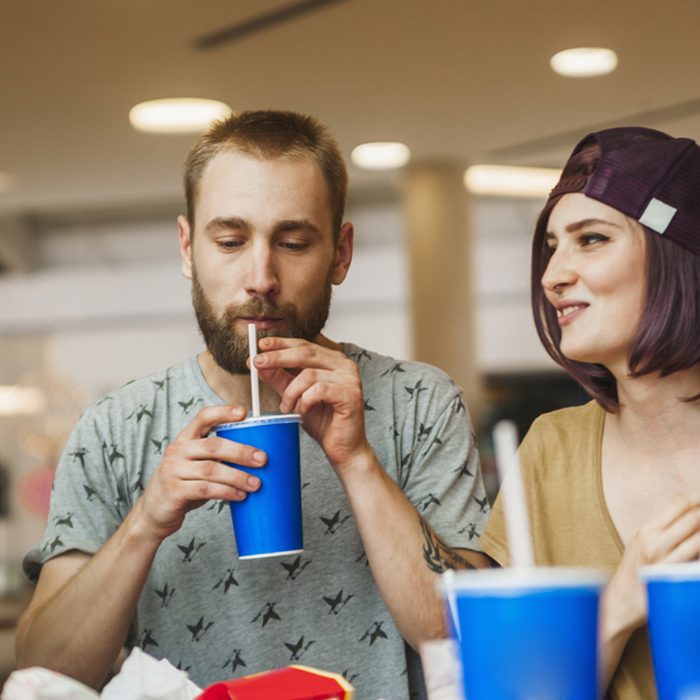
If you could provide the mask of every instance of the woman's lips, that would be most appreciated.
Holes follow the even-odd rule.
[[[557,319],[560,326],[565,326],[570,324],[584,312],[588,306],[588,304],[582,303],[571,303],[569,304],[562,304],[557,307]]]

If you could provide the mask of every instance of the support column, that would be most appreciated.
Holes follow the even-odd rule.
[[[446,371],[463,389],[474,423],[478,421],[481,400],[480,379],[475,357],[475,300],[471,234],[468,214],[469,196],[463,185],[463,167],[450,163],[413,164],[406,169],[403,184],[403,206],[409,249],[413,347],[413,359],[435,365]]]

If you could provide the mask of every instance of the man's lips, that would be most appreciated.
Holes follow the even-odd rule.
[[[241,317],[241,320],[247,324],[254,323],[258,331],[268,330],[273,328],[284,320],[283,318],[271,317]]]
[[[589,305],[584,302],[576,301],[572,301],[560,302],[556,304],[557,315],[557,319],[560,326],[564,326],[571,323],[582,314]]]

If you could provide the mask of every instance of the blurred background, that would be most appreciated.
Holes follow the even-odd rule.
[[[183,211],[180,182],[184,157],[197,133],[146,133],[131,126],[128,112],[139,102],[164,98],[210,98],[235,109],[280,108],[312,113],[329,126],[348,158],[351,182],[347,217],[356,225],[356,256],[348,281],[337,290],[327,334],[335,340],[350,340],[387,354],[431,362],[445,368],[463,387],[479,429],[482,457],[491,492],[495,491],[488,429],[499,416],[515,417],[522,433],[538,413],[586,399],[545,355],[534,332],[529,306],[529,241],[535,218],[557,171],[540,173],[546,184],[512,184],[503,172],[489,184],[467,168],[480,165],[560,167],[579,138],[591,130],[621,124],[649,126],[681,136],[700,137],[700,46],[694,29],[700,25],[700,4],[694,0],[590,0],[586,3],[507,0],[197,0],[26,0],[2,3],[0,29],[0,369],[0,592],[0,672],[11,668],[11,627],[26,597],[17,566],[22,554],[41,537],[54,467],[67,433],[82,409],[100,395],[130,379],[179,361],[202,348],[189,303],[189,285],[179,274],[175,217]],[[617,68],[593,77],[565,77],[553,71],[549,60],[561,50],[601,46],[617,53]],[[354,148],[366,142],[404,143],[404,164],[369,170],[350,159]]]

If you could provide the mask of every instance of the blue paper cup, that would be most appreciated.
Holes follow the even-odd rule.
[[[297,553],[303,551],[303,536],[301,494],[299,434],[300,416],[295,414],[281,415],[267,415],[217,426],[214,431],[217,436],[261,449],[268,455],[265,467],[255,469],[235,464],[230,465],[261,479],[261,487],[255,492],[249,493],[243,501],[231,501],[230,507],[239,559],[248,559]]]
[[[462,666],[464,693],[467,700],[596,700],[599,694],[598,641],[598,614],[600,593],[607,579],[603,573],[591,569],[535,568],[531,570],[501,569],[457,572],[440,582],[440,586],[448,604],[448,615],[456,614],[458,619],[452,621],[452,628],[459,631],[458,642]]]
[[[700,699],[700,642],[698,634],[700,627],[700,562],[652,565],[640,568],[640,574],[646,585],[648,604],[648,624],[654,671],[659,700],[683,700]]]

